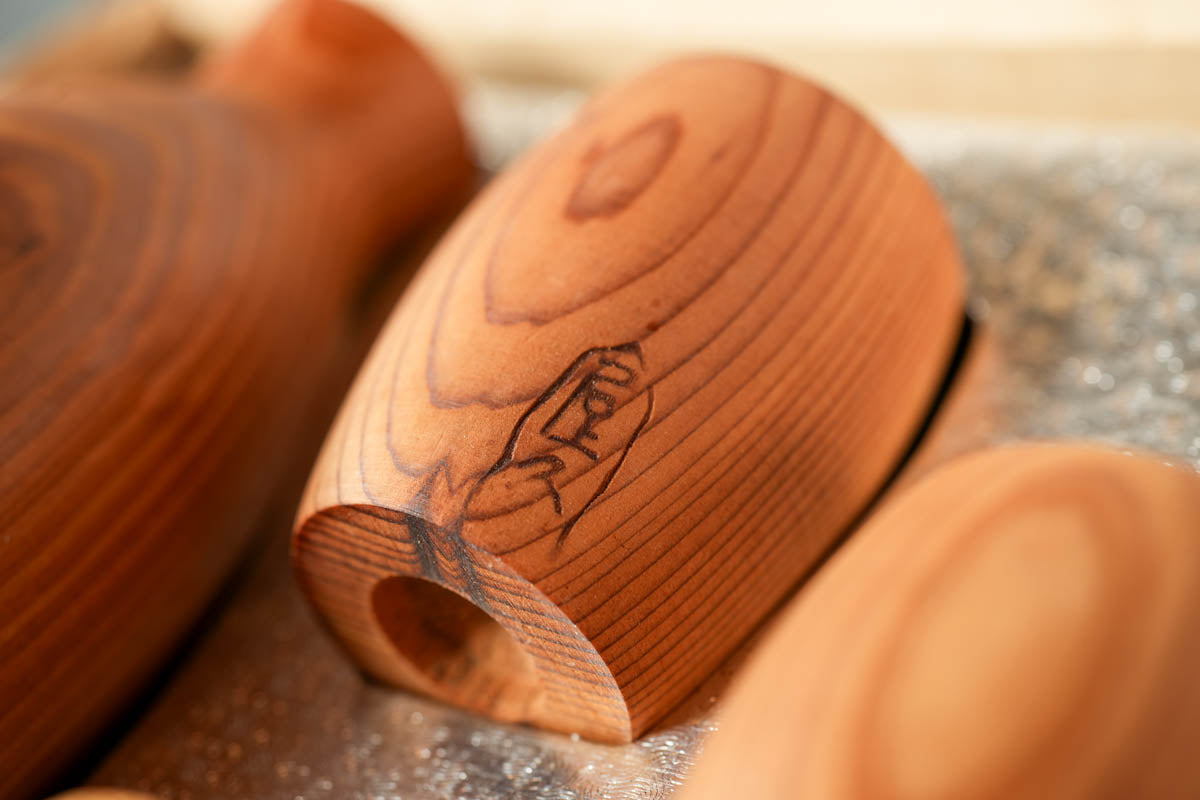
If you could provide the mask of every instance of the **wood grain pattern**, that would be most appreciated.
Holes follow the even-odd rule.
[[[28,797],[86,744],[157,667],[198,615],[231,567],[294,452],[297,429],[346,336],[355,293],[386,247],[470,182],[470,169],[452,95],[430,64],[407,40],[368,13],[333,0],[294,0],[284,5],[246,47],[206,66],[191,86],[125,83],[48,85],[8,94],[0,104],[0,542],[0,797]]]
[[[1200,730],[1200,478],[1189,469],[1091,446],[1024,445],[970,455],[950,463],[895,497],[818,572],[742,672],[721,713],[721,728],[707,747],[684,795],[687,800],[741,796],[760,798],[1123,798],[1194,797],[1200,790],[1200,765],[1194,757]]]
[[[332,428],[299,512],[292,552],[301,583],[350,652],[374,675],[495,716],[618,742],[638,736],[688,694],[781,599],[877,491],[909,443],[946,366],[961,320],[961,275],[949,231],[932,194],[917,172],[854,110],[815,86],[755,62],[701,57],[666,65],[593,100],[566,131],[541,145],[489,187],[444,240],[391,317]]]

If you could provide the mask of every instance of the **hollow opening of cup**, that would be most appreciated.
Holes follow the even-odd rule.
[[[456,592],[420,577],[394,576],[379,581],[373,589],[371,599],[374,618],[393,646],[421,675],[428,693],[445,701],[507,721],[527,721],[533,718],[541,700],[542,688],[533,658],[497,620]]]

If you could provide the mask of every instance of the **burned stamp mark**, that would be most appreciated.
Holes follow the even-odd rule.
[[[557,543],[561,545],[584,514],[607,491],[650,416],[653,406],[653,390],[644,381],[641,344],[634,342],[584,351],[543,393],[519,419],[501,457],[472,490],[467,502],[466,521],[483,521],[535,506],[548,497],[554,516],[533,512],[544,532],[558,530]],[[596,465],[611,459],[612,465],[597,471]]]

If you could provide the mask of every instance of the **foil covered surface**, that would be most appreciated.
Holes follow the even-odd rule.
[[[1007,128],[943,121],[888,120],[892,136],[928,175],[950,213],[969,273],[971,313],[992,342],[999,366],[978,389],[987,409],[987,424],[952,427],[938,448],[939,457],[991,443],[1030,438],[1087,438],[1159,452],[1169,459],[1200,460],[1200,139],[1126,133]],[[165,798],[337,798],[438,800],[638,800],[670,797],[685,778],[706,734],[715,727],[711,708],[626,746],[609,746],[499,723],[365,681],[320,627],[291,579],[285,533],[280,529],[247,572],[226,607],[134,731],[102,762],[91,783],[146,790]],[[578,93],[484,85],[468,95],[467,108],[484,165],[495,170],[564,119],[582,100]]]

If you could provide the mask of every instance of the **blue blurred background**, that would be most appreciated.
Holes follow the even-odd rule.
[[[0,56],[8,53],[16,42],[50,24],[73,6],[79,5],[82,0],[0,0]]]

